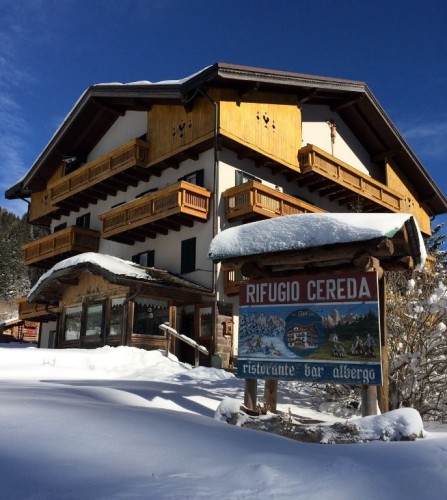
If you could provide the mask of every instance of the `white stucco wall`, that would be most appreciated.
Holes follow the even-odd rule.
[[[127,111],[124,116],[119,117],[101,140],[97,144],[88,156],[87,161],[91,161],[107,153],[132,139],[137,138],[146,133],[147,129],[147,112]]]
[[[39,346],[42,348],[53,348],[54,346],[55,345],[50,345],[50,332],[56,330],[56,321],[52,321],[45,323],[41,323],[40,328],[40,337]]]
[[[375,178],[379,178],[381,174],[378,169],[377,165],[373,164],[368,153],[342,119],[338,114],[334,112],[327,106],[302,105],[302,147],[311,144],[316,146],[362,172],[367,174]],[[327,121],[333,121],[336,125],[336,136],[332,149],[331,136],[331,130]]]

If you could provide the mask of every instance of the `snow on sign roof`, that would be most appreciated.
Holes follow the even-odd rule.
[[[215,236],[210,245],[208,257],[213,260],[222,260],[246,256],[288,251],[297,251],[327,245],[367,241],[382,237],[392,238],[408,221],[413,222],[417,238],[418,255],[416,261],[418,269],[424,265],[426,256],[425,246],[416,221],[411,214],[402,214],[382,213],[378,214],[354,213],[335,213],[331,214],[298,214],[280,217],[247,224],[228,229]]]

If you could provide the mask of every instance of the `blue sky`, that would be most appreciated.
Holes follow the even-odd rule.
[[[32,164],[83,91],[92,84],[107,82],[154,81],[183,78],[215,62],[222,62],[365,81],[442,191],[447,194],[447,177],[445,170],[447,151],[447,33],[445,26],[447,7],[445,0],[305,0],[122,0],[0,0],[0,176],[0,206],[20,214],[26,211],[26,202],[4,200],[4,190],[20,179]],[[447,217],[439,217],[436,222],[447,221]]]

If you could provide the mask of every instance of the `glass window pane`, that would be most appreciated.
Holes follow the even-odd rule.
[[[212,334],[212,309],[211,307],[207,307],[205,308],[201,308],[199,313],[200,317],[200,328],[199,333],[200,337],[209,336]]]
[[[139,297],[135,299],[133,332],[138,334],[157,335],[163,335],[163,332],[159,329],[159,325],[169,321],[169,306],[168,302],[149,298],[143,298]]]
[[[191,272],[196,269],[196,237],[181,241],[181,269],[180,273],[183,274]]]
[[[110,327],[110,331],[109,336],[118,336],[122,335],[123,312],[124,308],[123,304],[125,299],[126,298],[116,298],[111,300],[111,312]]]
[[[82,306],[78,306],[74,307],[69,307],[65,309],[64,340],[78,340],[80,337],[81,326],[82,314]]]
[[[96,335],[100,336],[102,331],[103,304],[94,304],[87,306],[86,323],[86,328],[85,335],[88,336]]]

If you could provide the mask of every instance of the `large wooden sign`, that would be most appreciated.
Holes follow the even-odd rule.
[[[240,314],[238,360],[238,376],[247,379],[257,378],[369,385],[378,385],[382,384],[380,350],[380,334],[377,273],[373,272],[319,275],[257,280],[242,282],[240,292]]]

